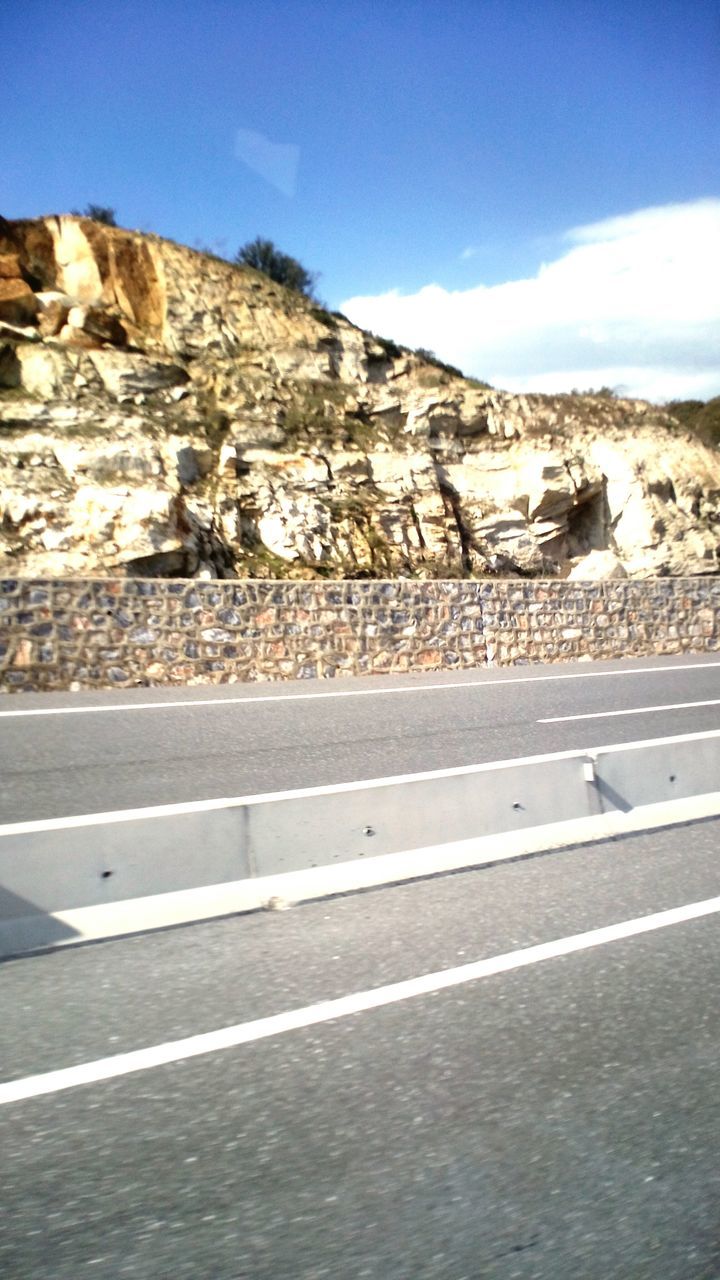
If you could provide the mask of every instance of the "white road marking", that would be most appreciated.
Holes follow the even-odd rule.
[[[182,709],[187,707],[212,706],[218,708],[240,704],[362,697],[417,693],[463,688],[470,689],[493,689],[507,685],[568,680],[597,679],[660,673],[666,674],[678,671],[695,671],[720,666],[720,662],[706,662],[662,667],[653,667],[601,672],[592,671],[536,676],[513,677],[497,681],[453,681],[431,684],[287,694],[276,694],[227,698],[197,699],[75,706],[24,709],[0,711],[0,718],[154,710]]]
[[[482,960],[313,1005],[206,1033],[13,1081],[0,1085],[0,1105],[6,1104],[118,1077],[250,1043],[457,986],[584,950],[704,917],[720,911],[719,896]]]
[[[678,709],[696,708],[706,706],[720,705],[720,699],[686,702],[674,704],[663,704],[652,706],[590,713],[586,713],[538,719],[536,723],[543,724],[556,723],[641,714]]]
[[[26,820],[0,825],[0,838],[51,831],[169,817],[253,805],[268,805],[287,800],[297,800],[327,795],[347,794],[439,779],[516,769],[561,760],[576,759],[584,763],[590,749],[582,748],[527,757],[514,757],[509,759],[410,774],[398,775],[275,792],[267,792],[236,797],[224,797],[182,802],[36,820]],[[670,744],[719,738],[720,730],[706,730],[700,732],[641,740],[629,743],[591,747],[593,759],[597,760],[605,752],[627,752]]]

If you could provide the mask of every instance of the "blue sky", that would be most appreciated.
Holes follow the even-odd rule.
[[[538,378],[643,367],[631,349],[567,352],[574,370],[558,368],[558,332],[549,366],[543,367],[542,344],[514,365],[483,343],[462,342],[475,313],[467,301],[482,299],[486,334],[503,286],[537,280],[543,266],[565,261],[583,239],[584,229],[613,220],[649,210],[673,209],[667,227],[680,240],[703,229],[712,255],[714,200],[720,202],[720,6],[703,0],[563,0],[253,0],[156,0],[151,4],[119,0],[26,0],[3,14],[4,48],[23,52],[6,60],[0,92],[4,141],[1,211],[10,217],[65,211],[92,201],[114,205],[121,223],[232,254],[239,245],[261,233],[320,273],[319,294],[363,322],[463,360],[467,370],[519,386]],[[720,318],[701,301],[695,355],[681,334],[682,362],[665,380],[707,394],[720,393],[720,369],[702,342],[706,328]],[[444,322],[439,330],[426,292],[430,285],[442,290]],[[710,291],[713,265],[696,287]],[[662,396],[658,380],[637,387]],[[585,254],[583,288],[593,287]],[[691,214],[699,200],[709,219]]]

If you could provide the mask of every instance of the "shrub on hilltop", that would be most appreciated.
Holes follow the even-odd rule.
[[[114,208],[93,203],[88,203],[82,211],[74,209],[70,212],[75,216],[84,217],[113,227],[117,227],[116,212]]]
[[[684,428],[694,433],[705,444],[709,445],[720,446],[720,396],[705,402],[698,400],[674,401],[667,404],[665,408]]]
[[[247,243],[239,249],[234,260],[238,265],[245,265],[261,272],[277,283],[303,295],[309,299],[314,300],[314,288],[318,278],[317,273],[310,272],[296,259],[278,249],[272,241],[259,237]]]

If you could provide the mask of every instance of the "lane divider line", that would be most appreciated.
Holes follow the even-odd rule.
[[[0,1105],[23,1101],[75,1087],[92,1084],[255,1042],[282,1034],[369,1011],[392,1004],[526,967],[542,962],[702,918],[720,912],[720,895],[706,900],[692,903],[474,962],[225,1028],[5,1083],[0,1086]]]
[[[645,707],[577,714],[566,716],[549,717],[538,719],[536,723],[545,724],[569,722],[649,713],[662,711],[720,705],[720,699],[685,702],[673,704],[664,704]]]
[[[435,780],[510,770],[573,759],[583,760],[590,752],[595,760],[606,752],[629,752],[654,747],[720,738],[720,728],[688,734],[646,739],[632,742],[580,748],[528,757],[520,757],[412,774],[399,775],[276,792],[267,792],[236,797],[222,797],[206,800],[190,801],[44,819],[26,820],[0,825],[0,839],[42,832],[163,818],[249,806],[271,805],[281,801],[308,799],[314,797],[356,793],[381,788],[389,788],[408,783],[424,783]]]
[[[172,710],[204,706],[222,708],[230,705],[392,695],[461,689],[476,689],[493,690],[507,685],[571,680],[612,678],[650,674],[671,674],[676,671],[700,671],[720,666],[720,662],[700,662],[661,667],[651,667],[599,672],[593,671],[535,676],[513,677],[496,680],[447,681],[441,683],[395,686],[380,688],[358,689],[286,694],[282,693],[263,695],[169,701],[160,701],[4,710],[0,711],[0,718],[16,718],[37,716],[68,715],[154,710]]]

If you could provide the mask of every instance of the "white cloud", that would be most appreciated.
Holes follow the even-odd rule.
[[[262,134],[252,130],[242,128],[237,131],[235,141],[235,155],[283,194],[291,198],[295,192],[300,153],[300,148],[293,144],[280,144],[274,143]]]
[[[433,283],[408,296],[393,290],[379,296],[349,298],[339,308],[357,324],[414,347],[423,345],[472,374],[508,389],[554,391],[604,385],[621,387],[628,394],[657,400],[720,395],[720,198],[646,209],[568,231],[563,238],[569,247],[561,257],[541,265],[535,277],[453,292]]]
[[[471,245],[464,248],[460,255],[460,261],[468,260],[473,257],[477,254],[477,248]]]

